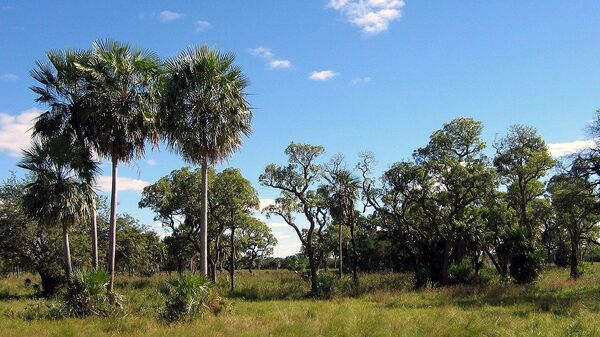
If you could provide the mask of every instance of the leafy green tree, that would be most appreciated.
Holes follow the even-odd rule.
[[[53,228],[40,224],[36,221],[29,219],[23,208],[23,197],[27,181],[19,180],[13,173],[0,186],[0,257],[6,263],[23,270],[28,270],[38,273],[40,277],[43,295],[50,296],[54,294],[64,279],[62,272],[64,268],[62,261],[63,257],[60,233]]]
[[[239,67],[234,64],[234,53],[222,53],[204,46],[188,49],[167,62],[167,74],[164,87],[160,123],[160,130],[169,147],[181,154],[186,161],[200,165],[202,177],[201,186],[200,239],[200,269],[206,275],[208,270],[208,167],[228,158],[241,147],[243,137],[250,135],[252,116],[245,92],[248,82]]]
[[[95,197],[95,193],[90,183],[97,169],[95,162],[91,158],[92,154],[87,147],[77,146],[76,141],[66,135],[47,140],[45,144],[35,141],[31,148],[25,151],[19,166],[31,172],[33,180],[25,186],[25,193],[23,197],[23,206],[27,215],[32,219],[49,226],[62,226],[65,271],[68,277],[72,272],[72,266],[69,239],[69,231],[76,223],[89,218]]]
[[[600,221],[599,206],[593,189],[587,181],[579,177],[569,173],[562,173],[554,176],[551,180],[548,188],[552,196],[552,204],[557,213],[557,224],[568,233],[570,244],[570,278],[575,279],[581,276],[579,260],[581,255],[581,246],[590,242],[595,242],[600,232],[598,221]]]
[[[248,216],[246,220],[242,222],[242,227],[240,227],[239,246],[244,255],[243,260],[246,264],[247,269],[251,272],[257,266],[257,262],[263,260],[268,257],[273,253],[273,247],[277,244],[277,240],[272,233],[271,228],[257,218],[250,216]]]
[[[311,285],[311,295],[318,296],[318,270],[325,253],[320,247],[324,241],[324,230],[328,223],[328,208],[321,195],[314,189],[315,185],[320,179],[322,175],[322,166],[316,163],[317,158],[324,152],[324,147],[315,145],[291,143],[284,152],[288,157],[288,164],[283,166],[277,166],[273,164],[268,165],[258,179],[262,185],[280,190],[280,197],[275,200],[275,204],[267,207],[263,210],[269,217],[275,215],[282,218],[286,223],[294,229],[301,243],[309,262]],[[308,228],[303,229],[297,224],[295,214],[302,213],[308,222]]]
[[[223,228],[229,228],[230,244],[230,264],[229,269],[231,286],[232,292],[235,286],[234,275],[235,267],[236,245],[234,241],[236,229],[243,227],[248,222],[252,211],[258,209],[259,203],[258,194],[249,181],[243,177],[239,169],[231,168],[227,168],[221,172],[217,173],[209,189],[211,192],[208,202],[210,217],[215,220],[221,230],[217,235],[215,239],[216,247],[216,254],[219,254],[220,244],[220,236]],[[216,267],[218,257],[212,264]],[[216,278],[216,271],[213,271],[213,277]]]
[[[143,49],[136,49],[127,44],[109,40],[94,41],[90,61],[80,66],[87,76],[89,93],[94,99],[87,121],[94,126],[90,135],[94,149],[98,155],[111,161],[112,170],[110,226],[110,242],[108,264],[108,270],[110,274],[108,289],[112,293],[114,284],[116,237],[117,203],[117,169],[119,162],[128,162],[143,155],[146,140],[155,140],[153,129],[153,121],[156,86],[160,73],[159,60],[155,54]]]
[[[494,165],[504,184],[507,188],[506,196],[509,206],[514,209],[518,216],[519,234],[512,238],[526,240],[521,244],[517,245],[524,250],[512,255],[511,268],[511,273],[518,283],[527,283],[533,281],[539,272],[541,260],[541,255],[536,243],[539,229],[532,217],[534,200],[542,196],[545,190],[544,185],[540,180],[555,164],[543,140],[532,127],[517,125],[510,128],[508,135],[501,139],[495,144],[496,150],[496,155],[494,159]]]
[[[94,126],[89,123],[90,106],[93,99],[89,93],[87,79],[80,66],[90,62],[91,54],[88,50],[75,50],[67,49],[63,51],[51,51],[46,53],[48,62],[36,62],[36,68],[31,72],[33,79],[38,83],[30,88],[36,95],[36,102],[47,106],[48,110],[44,112],[36,119],[33,129],[33,136],[46,140],[63,133],[72,135],[78,142],[80,146],[91,147],[90,131]],[[98,254],[96,208],[95,203],[92,205],[91,230],[93,267],[98,268]]]

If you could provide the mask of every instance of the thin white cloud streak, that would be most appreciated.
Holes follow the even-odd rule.
[[[292,67],[291,61],[287,60],[273,60],[269,62],[269,65],[271,69],[288,69]]]
[[[372,81],[372,78],[367,76],[368,77],[354,78],[351,82],[352,85],[363,84],[367,83]]]
[[[595,140],[580,140],[576,141],[561,143],[556,143],[548,144],[547,146],[550,153],[554,158],[558,158],[578,153],[584,150],[597,148],[597,144]]]
[[[319,81],[324,81],[329,80],[338,75],[339,74],[331,70],[322,70],[320,71],[314,71],[310,73],[309,78],[309,79]]]
[[[151,166],[156,166],[157,164],[156,160],[152,159],[148,159],[147,161],[146,159],[146,163]]]
[[[13,157],[20,157],[24,149],[28,148],[31,144],[31,129],[34,123],[34,119],[37,118],[42,111],[36,108],[31,108],[20,113],[19,115],[15,116],[3,113],[0,113],[0,152],[4,152]]]
[[[117,177],[117,192],[130,191],[141,193],[144,187],[151,185],[147,182],[139,179],[130,178],[126,177]],[[111,192],[112,182],[112,176],[101,176],[96,179],[96,187],[102,192]]]
[[[1,75],[0,76],[0,81],[7,82],[15,82],[19,80],[19,78],[17,75],[13,74],[3,74]]]
[[[249,49],[249,53],[253,56],[267,60],[270,69],[289,69],[293,67],[292,61],[285,59],[275,59],[274,54],[270,48],[260,46],[255,48]]]
[[[259,46],[260,47],[253,48],[249,50],[249,53],[253,56],[267,59],[271,59],[273,56],[273,54],[270,48]]]
[[[402,13],[401,11],[405,4],[404,0],[330,0],[327,6],[339,12],[351,23],[359,27],[363,33],[372,35],[387,31],[391,22],[400,18]]]
[[[165,11],[160,12],[158,16],[158,17],[161,22],[169,22],[177,20],[182,18],[184,14],[168,10],[163,10]]]
[[[202,20],[198,20],[194,22],[195,31],[197,32],[201,32],[211,28],[212,27],[210,23],[207,21]]]

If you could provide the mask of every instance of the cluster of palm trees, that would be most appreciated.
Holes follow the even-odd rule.
[[[182,155],[185,161],[202,166],[201,240],[202,250],[200,268],[203,273],[207,273],[207,168],[225,159],[242,146],[243,138],[251,133],[251,108],[246,98],[245,88],[249,85],[240,68],[234,64],[235,54],[221,52],[207,47],[190,47],[178,56],[162,62],[155,53],[113,40],[95,41],[91,50],[68,50],[47,52],[47,62],[39,62],[31,73],[37,84],[31,88],[36,95],[36,101],[48,108],[36,120],[33,129],[33,146],[25,152],[19,166],[30,171],[32,178],[26,189],[23,203],[27,213],[32,219],[49,225],[62,226],[63,233],[65,271],[68,277],[72,271],[69,243],[69,228],[79,221],[89,221],[91,225],[93,267],[98,268],[96,213],[97,196],[94,187],[101,160],[110,160],[112,167],[112,180],[110,204],[110,227],[107,269],[110,275],[108,291],[114,291],[117,195],[117,170],[119,163],[127,163],[143,156],[147,145],[158,146],[162,140],[169,149]]]

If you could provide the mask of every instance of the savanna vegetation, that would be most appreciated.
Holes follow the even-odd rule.
[[[19,166],[25,175],[12,174],[0,187],[0,306],[1,335],[257,335],[491,336],[600,335],[600,267],[592,262],[600,260],[600,150],[592,147],[570,157],[553,158],[534,126],[515,125],[490,145],[482,138],[483,123],[463,116],[443,124],[409,159],[393,163],[380,173],[373,153],[361,152],[358,163],[349,163],[341,153],[326,159],[324,146],[291,142],[284,150],[287,162],[267,165],[257,180],[280,196],[262,210],[257,191],[238,168],[218,166],[236,152],[251,133],[252,107],[247,99],[248,81],[231,53],[195,46],[166,61],[150,51],[104,39],[87,50],[52,51],[31,72],[37,84],[31,88],[45,111],[34,122],[31,148],[24,150]],[[163,239],[129,214],[117,213],[118,166],[142,157],[148,146],[167,148],[193,166],[176,169],[143,189],[138,207],[150,209],[170,234]],[[302,249],[296,256],[272,257],[277,240],[262,216],[284,222],[296,235]],[[112,192],[108,198],[97,194],[95,186],[101,160],[111,163]],[[600,136],[600,112],[588,128],[595,140]]]

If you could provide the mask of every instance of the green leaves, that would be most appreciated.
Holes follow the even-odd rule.
[[[240,68],[234,65],[235,56],[231,53],[225,53],[204,46],[187,49],[178,56],[167,61],[165,79],[162,86],[159,125],[162,136],[170,148],[181,154],[186,161],[199,164],[205,161],[212,164],[217,163],[229,157],[241,147],[244,136],[250,136],[252,115],[250,105],[246,98],[245,90],[249,83]]]

